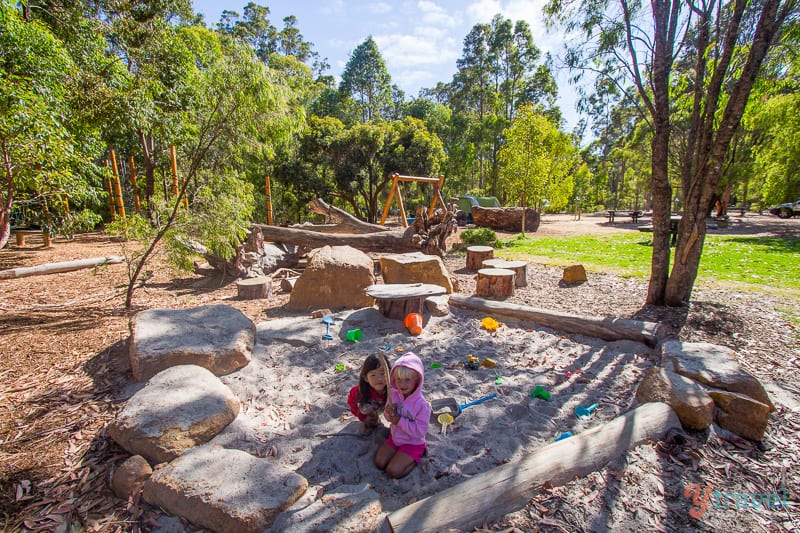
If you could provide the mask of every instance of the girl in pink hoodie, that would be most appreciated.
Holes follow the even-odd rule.
[[[387,403],[384,413],[385,418],[390,422],[390,435],[377,451],[374,464],[393,478],[401,478],[408,474],[421,459],[426,448],[426,435],[430,419],[431,407],[422,394],[424,379],[423,365],[419,357],[408,351],[394,363],[390,372],[390,399]]]

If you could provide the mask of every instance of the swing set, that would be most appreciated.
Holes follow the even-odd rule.
[[[437,200],[439,201],[443,209],[447,210],[447,206],[441,194],[441,190],[445,175],[441,175],[437,178],[427,177],[405,176],[394,172],[392,183],[382,215],[379,225],[384,225],[393,199],[396,195],[399,211],[400,220],[403,227],[408,227],[408,222],[401,193],[399,186],[399,182],[408,182],[429,183],[433,185],[433,195],[427,213],[429,217],[433,214]]]

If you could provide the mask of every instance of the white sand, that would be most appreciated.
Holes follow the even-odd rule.
[[[241,399],[243,408],[239,417],[215,442],[274,459],[280,464],[304,476],[323,493],[343,484],[368,484],[380,494],[384,511],[391,511],[459,483],[469,477],[530,453],[553,440],[563,432],[577,433],[611,419],[631,407],[637,382],[653,363],[650,348],[634,341],[605,342],[594,338],[561,335],[530,324],[505,324],[494,334],[481,328],[482,315],[457,309],[447,317],[427,317],[423,333],[416,338],[409,335],[399,320],[385,319],[375,308],[338,313],[332,330],[335,340],[329,343],[320,339],[326,328],[319,318],[293,317],[259,323],[258,341],[252,362],[241,370],[222,378]],[[452,397],[462,404],[496,392],[498,398],[463,410],[443,438],[439,425],[431,424],[428,433],[428,452],[419,465],[404,479],[392,480],[372,465],[375,451],[388,433],[379,430],[367,438],[359,437],[360,422],[350,414],[346,401],[348,390],[357,383],[360,366],[366,355],[384,350],[392,361],[407,350],[416,353],[426,365],[424,396],[429,400]],[[468,354],[497,361],[494,369],[469,370],[451,365],[466,362]],[[601,405],[588,420],[579,420],[574,413],[575,406]],[[553,394],[549,402],[529,396],[535,385],[542,385]],[[354,344],[345,340],[347,329],[361,328],[363,340]],[[336,364],[345,364],[344,371],[336,371]],[[567,378],[565,373],[582,371]],[[443,368],[430,368],[436,362]],[[496,384],[498,374],[503,384]]]

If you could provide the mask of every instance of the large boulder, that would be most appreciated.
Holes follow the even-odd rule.
[[[757,441],[761,441],[769,421],[770,406],[742,394],[725,391],[710,390],[708,393],[717,405],[718,409],[716,420],[719,426],[745,438]]]
[[[251,359],[256,331],[255,324],[239,310],[225,305],[211,305],[188,309],[152,309],[140,312],[133,318],[132,333],[129,343],[129,357],[134,378],[140,381],[147,380],[164,369],[179,365],[199,365],[218,375],[224,375],[235,371],[247,365]]]
[[[365,289],[375,282],[373,262],[367,254],[349,246],[326,246],[313,250],[303,274],[297,279],[286,307],[287,309],[308,311],[326,307],[334,310],[370,307],[374,305],[374,299],[365,294]]]
[[[145,386],[131,397],[109,427],[109,434],[118,444],[132,454],[141,455],[154,464],[173,460],[190,448],[208,442],[236,418],[240,409],[240,401],[220,379],[204,368],[194,365],[181,365],[164,370],[149,380]]]
[[[636,393],[637,398],[640,403],[653,402],[661,402],[666,403],[674,409],[684,428],[695,430],[703,430],[712,424],[714,412],[714,401],[697,382],[674,373],[667,369],[660,367],[653,367],[647,372],[639,386]]]
[[[439,285],[446,288],[448,294],[452,293],[454,289],[449,273],[442,259],[438,256],[424,254],[420,252],[412,252],[412,253],[389,255],[380,258],[381,274],[386,284],[403,284],[422,283]]]
[[[307,490],[308,482],[304,477],[262,458],[256,457],[242,451],[210,445],[205,445],[190,450],[174,461],[157,469],[144,485],[143,498],[152,505],[158,506],[199,526],[217,532],[227,532],[260,533],[270,526],[279,513],[293,504]]]
[[[756,378],[741,368],[736,357],[735,351],[726,347],[704,342],[693,343],[671,340],[663,343],[661,348],[663,365],[674,372],[715,388],[746,395],[755,400],[769,406],[771,412],[774,407],[762,385]]]

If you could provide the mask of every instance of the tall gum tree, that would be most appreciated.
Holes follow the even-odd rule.
[[[653,255],[646,304],[681,306],[688,305],[697,274],[706,232],[706,215],[722,174],[722,166],[764,60],[786,25],[797,18],[798,0],[718,1],[654,0],[648,3],[619,0],[551,0],[545,8],[551,22],[562,23],[569,32],[579,32],[582,40],[568,50],[568,63],[574,68],[593,72],[599,79],[610,80],[622,90],[632,84],[637,90],[628,96],[641,102],[642,114],[653,130],[651,159],[653,206]],[[670,206],[672,191],[669,178],[669,157],[673,104],[679,91],[689,91],[692,104],[687,134],[687,148],[679,165],[683,211],[675,252],[675,261],[670,272]],[[677,56],[693,65],[690,84],[676,84],[672,71]]]

